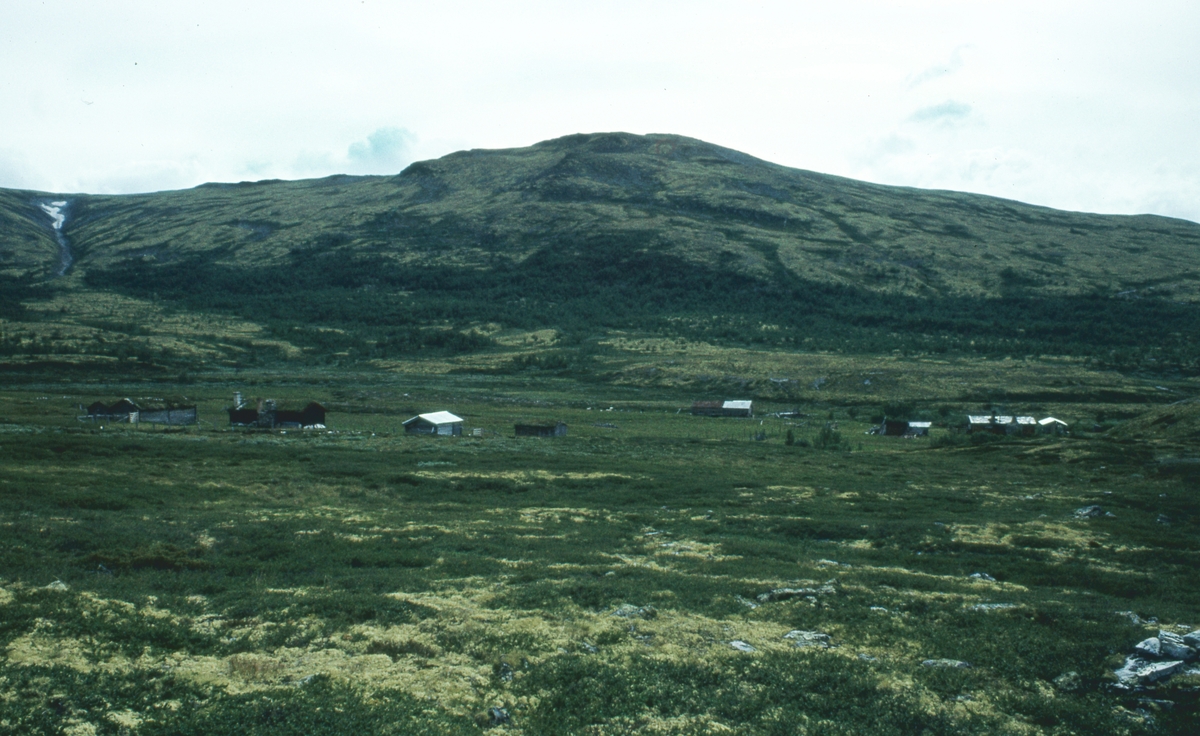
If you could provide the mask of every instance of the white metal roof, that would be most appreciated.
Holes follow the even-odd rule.
[[[748,400],[731,400],[729,401],[724,401],[722,405],[722,409],[744,409],[748,410],[752,408],[752,401]]]
[[[463,422],[463,419],[447,411],[440,411],[438,412],[421,414],[402,423],[406,425],[420,419],[424,420],[434,425],[457,423]]]
[[[969,415],[968,417],[970,424],[990,424],[993,418],[989,415]]]
[[[932,422],[928,421],[913,421],[908,423],[909,428],[929,428],[932,426]]]
[[[1039,424],[1044,426],[1052,424],[1057,424],[1067,426],[1067,423],[1063,421],[1053,417],[1046,417],[1038,422]]]
[[[1019,424],[1029,424],[1031,425],[1036,423],[1036,418],[1029,416],[1018,416],[1015,421]]]

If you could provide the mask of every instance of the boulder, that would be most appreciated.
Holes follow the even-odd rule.
[[[1106,512],[1100,505],[1091,505],[1090,506],[1082,507],[1074,511],[1075,518],[1080,519],[1096,518],[1104,516]]]
[[[1194,648],[1200,649],[1200,630],[1196,630],[1182,636],[1182,640],[1185,644]]]
[[[1120,684],[1126,687],[1152,683],[1167,678],[1182,671],[1185,663],[1179,660],[1169,661],[1150,662],[1135,656],[1129,656],[1122,668],[1115,671]]]
[[[1059,690],[1065,692],[1074,692],[1080,690],[1083,686],[1083,681],[1078,672],[1070,671],[1060,675],[1053,680],[1054,686]]]
[[[652,619],[657,616],[657,612],[652,606],[639,607],[629,604],[622,604],[615,609],[611,615],[623,618],[633,618]]]
[[[504,708],[498,707],[490,707],[487,712],[489,724],[494,727],[509,723],[511,720],[511,716]]]
[[[940,668],[969,668],[973,665],[967,662],[951,659],[928,659],[921,662],[922,666]]]
[[[1160,639],[1156,637],[1151,637],[1140,642],[1134,646],[1136,653],[1144,658],[1153,659],[1159,659],[1162,655],[1162,648]]]
[[[1182,636],[1174,633],[1160,630],[1158,637],[1160,644],[1162,656],[1172,659],[1178,659],[1186,661],[1194,661],[1197,657],[1197,649],[1187,644]]]
[[[798,597],[808,597],[835,593],[836,589],[831,584],[826,584],[816,588],[809,587],[799,588],[777,588],[757,595],[756,598],[760,603],[764,603],[780,601]]]
[[[822,632],[816,631],[793,630],[785,634],[783,638],[793,640],[795,646],[800,648],[811,647],[828,648],[833,646],[829,635]]]
[[[731,647],[742,652],[755,652],[756,648],[746,642],[739,640],[735,640],[730,642]]]
[[[992,576],[986,573],[982,572],[975,572],[968,576],[971,578],[981,580],[989,582],[996,582],[996,579]]]

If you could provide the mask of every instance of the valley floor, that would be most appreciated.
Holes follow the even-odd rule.
[[[1195,663],[1158,682],[1119,681],[1115,673],[1144,639],[1200,629],[1197,442],[1192,404],[1148,403],[1155,386],[1106,373],[1005,405],[1066,417],[1075,434],[977,442],[951,430],[965,412],[983,410],[961,395],[991,368],[983,364],[886,397],[934,420],[933,437],[910,440],[866,434],[885,402],[866,392],[909,380],[905,364],[852,365],[803,397],[756,401],[757,419],[696,418],[686,410],[701,389],[661,377],[679,364],[644,344],[603,384],[535,373],[486,374],[447,365],[424,375],[416,363],[364,374],[202,376],[189,385],[49,383],[6,388],[0,401],[0,731],[31,734],[308,733],[716,734],[955,733],[1195,733],[1200,673]],[[330,410],[325,430],[230,430],[222,412],[236,390],[286,401],[320,400]],[[196,402],[202,422],[181,431],[77,421],[78,405],[123,397]],[[443,438],[405,436],[401,423],[415,413],[452,410],[480,435]],[[566,421],[565,438],[515,438],[515,422]],[[1106,402],[1072,395],[1088,379],[1110,383]],[[717,398],[744,398],[727,382]],[[763,416],[794,408],[804,416]]]

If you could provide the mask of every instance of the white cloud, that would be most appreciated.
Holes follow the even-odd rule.
[[[366,141],[355,142],[348,148],[347,157],[349,166],[348,173],[379,174],[397,173],[411,160],[409,156],[414,136],[403,128],[387,127],[378,129],[367,137]]]
[[[953,100],[949,100],[938,104],[924,107],[911,114],[907,119],[912,122],[951,125],[960,123],[972,114],[972,106]]]
[[[768,0],[740,5],[714,0],[586,4],[536,0],[411,3],[310,0],[210,0],[204,4],[117,0],[108,3],[15,1],[7,4],[0,34],[0,146],[0,186],[72,192],[81,187],[108,192],[246,179],[313,177],[339,173],[395,173],[413,159],[437,157],[458,149],[520,146],[571,133],[610,130],[691,135],[785,165],[902,185],[960,187],[1057,206],[1116,212],[1149,205],[1196,219],[1189,178],[1200,166],[1200,150],[1193,142],[1200,106],[1200,76],[1191,72],[1200,30],[1200,4],[1179,0],[1089,4],[1013,0],[1005,4],[923,0],[847,0],[839,4]],[[1007,165],[986,176],[977,151],[1021,151],[1038,176],[1006,176]]]

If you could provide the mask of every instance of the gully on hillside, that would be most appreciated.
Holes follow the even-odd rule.
[[[69,269],[73,262],[73,255],[69,244],[63,232],[63,228],[66,218],[65,210],[69,203],[65,199],[48,203],[41,203],[40,208],[51,220],[51,225],[60,248],[60,257],[59,268],[56,275],[63,276]]]

